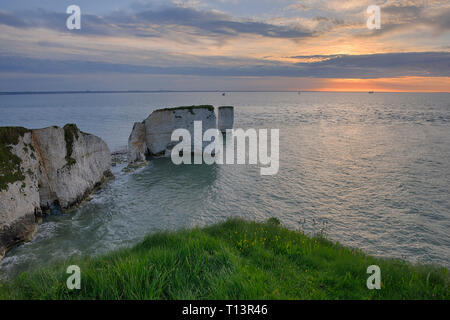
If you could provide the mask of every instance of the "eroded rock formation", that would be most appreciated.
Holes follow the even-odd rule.
[[[128,142],[128,162],[133,163],[145,160],[147,151],[146,136],[145,124],[143,123],[136,122],[133,127],[132,133],[130,135]]]
[[[135,123],[129,139],[128,150],[128,159],[129,163],[133,163],[144,160],[148,156],[170,156],[170,150],[177,143],[171,141],[171,136],[174,130],[179,129],[185,129],[189,131],[192,137],[194,136],[194,121],[202,121],[202,134],[207,130],[211,128],[216,128],[216,117],[214,111],[214,107],[209,105],[203,106],[196,106],[169,108],[156,110],[146,119],[141,123]]]
[[[7,250],[18,243],[31,239],[35,232],[37,225],[36,220],[38,215],[40,215],[40,205],[38,184],[39,180],[39,162],[31,144],[32,138],[32,132],[23,128],[0,128],[0,259],[3,257]]]
[[[81,202],[97,186],[110,176],[111,158],[110,152],[106,144],[99,138],[93,135],[81,132],[75,125],[71,124],[62,128],[54,127],[32,130],[16,127],[0,127],[0,260],[6,251],[18,243],[31,239],[36,229],[37,224],[42,212],[54,208],[66,209]]]
[[[228,129],[232,129],[234,124],[234,107],[230,106],[222,106],[218,108],[218,129],[223,132],[224,132]]]

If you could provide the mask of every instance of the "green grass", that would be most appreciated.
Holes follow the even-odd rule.
[[[0,127],[0,192],[3,190],[8,190],[8,185],[17,181],[24,181],[25,177],[23,174],[21,167],[22,160],[16,155],[12,153],[12,145],[18,144],[20,138],[27,132],[30,130],[20,127]]]
[[[291,231],[279,226],[275,218],[263,224],[234,219],[213,226],[169,233],[160,233],[149,236],[133,248],[124,249],[99,257],[67,261],[58,265],[23,274],[15,279],[0,285],[0,299],[7,299],[449,299],[449,277],[447,269],[440,267],[414,265],[398,260],[374,258],[354,249],[346,248],[319,237],[309,237],[299,232]],[[81,267],[81,290],[67,290],[65,269],[73,263]],[[382,286],[381,290],[367,290],[367,266],[374,264],[381,268]]]
[[[78,133],[80,132],[76,124],[67,124],[62,128],[64,129],[64,133],[66,145],[66,154],[65,158],[67,163],[65,164],[70,167],[76,163],[76,159],[72,158],[73,149],[73,145],[76,140],[78,140],[79,136]]]
[[[191,114],[195,114],[194,110],[202,109],[206,109],[212,112],[214,112],[214,107],[211,105],[194,105],[190,106],[183,106],[168,108],[158,109],[153,112],[167,111],[186,110],[188,110]]]

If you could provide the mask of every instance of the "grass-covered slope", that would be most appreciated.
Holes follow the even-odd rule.
[[[25,178],[21,169],[21,165],[22,161],[17,155],[13,154],[11,150],[13,145],[18,144],[20,137],[30,130],[20,127],[0,127],[0,192],[3,190],[8,190],[8,184],[13,183],[17,181],[23,181]]]
[[[311,238],[299,232],[291,231],[281,227],[273,219],[266,223],[256,223],[239,220],[232,220],[206,228],[151,235],[133,248],[120,250],[104,256],[73,261],[23,275],[10,282],[0,284],[0,298],[5,299],[449,299],[449,278],[447,268],[413,265],[397,260],[376,259],[357,250],[348,249],[321,238]],[[75,263],[81,267],[81,290],[70,291],[66,287],[66,267]],[[368,290],[366,284],[368,276],[367,267],[375,263],[381,268],[382,286],[381,290]]]

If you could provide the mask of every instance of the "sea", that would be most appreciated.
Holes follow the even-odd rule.
[[[19,126],[37,128],[75,123],[81,130],[101,137],[113,152],[125,150],[133,123],[144,120],[151,112],[159,108],[205,104],[235,106],[235,128],[279,129],[279,170],[276,175],[262,176],[258,165],[174,165],[169,158],[151,160],[145,167],[126,171],[126,155],[115,155],[112,171],[115,177],[92,195],[90,199],[79,207],[60,215],[46,217],[33,240],[13,248],[0,263],[0,278],[14,277],[23,272],[78,256],[95,256],[136,244],[147,235],[160,231],[206,226],[234,217],[260,221],[277,217],[285,227],[312,235],[321,234],[329,239],[379,257],[404,259],[413,262],[450,267],[450,93],[386,93],[276,92],[227,92],[225,96],[218,92],[157,92],[153,93],[101,93],[0,95],[0,126]]]

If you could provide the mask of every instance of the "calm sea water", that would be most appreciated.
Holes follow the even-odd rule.
[[[198,104],[235,105],[235,128],[280,128],[280,170],[276,176],[260,176],[258,167],[241,165],[206,166],[175,166],[167,159],[154,160],[146,167],[131,173],[122,172],[125,165],[120,163],[112,169],[117,178],[106,185],[81,207],[61,216],[50,217],[40,226],[35,239],[12,250],[0,264],[0,277],[15,275],[22,271],[75,255],[97,255],[120,247],[131,246],[150,232],[206,225],[236,216],[262,221],[273,216],[278,217],[285,226],[312,234],[322,231],[329,238],[378,256],[403,258],[412,261],[450,265],[450,94],[324,93],[294,93],[230,93],[225,96],[217,93],[86,94],[0,96],[0,126],[14,125],[36,128],[74,122],[84,131],[100,136],[107,142],[112,151],[124,148],[134,121],[143,121],[155,108]]]

